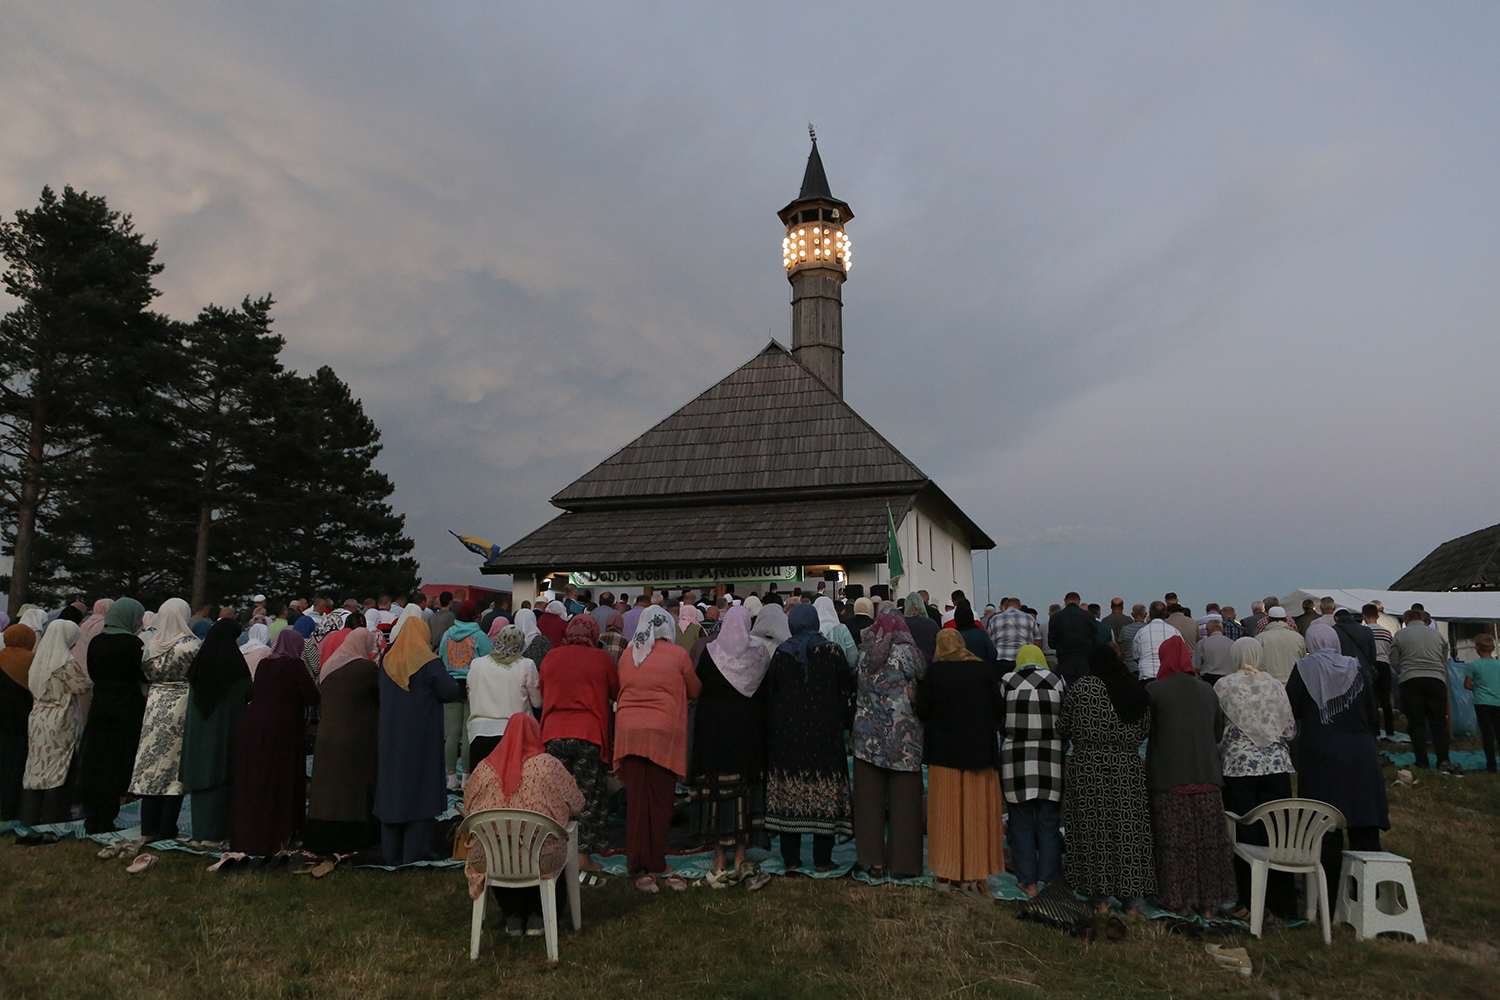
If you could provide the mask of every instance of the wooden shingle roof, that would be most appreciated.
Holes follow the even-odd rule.
[[[925,486],[929,479],[838,396],[774,340],[758,355],[552,497],[553,505],[573,511],[611,507],[763,499],[768,492],[787,498],[835,494],[841,496],[907,493]]]
[[[1441,544],[1392,585],[1390,590],[1435,592],[1461,590],[1500,590],[1500,523]]]

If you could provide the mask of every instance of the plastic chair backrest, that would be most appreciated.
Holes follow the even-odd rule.
[[[1314,867],[1320,862],[1323,835],[1333,829],[1343,829],[1346,824],[1343,813],[1331,804],[1318,800],[1298,798],[1286,798],[1263,803],[1245,814],[1239,822],[1247,825],[1259,821],[1265,826],[1270,844],[1269,861],[1275,864]]]
[[[487,876],[496,880],[537,883],[542,878],[541,853],[548,836],[554,836],[567,843],[568,835],[564,828],[550,817],[534,811],[514,809],[490,809],[477,812],[463,820],[460,832],[464,835],[472,834],[477,837],[484,852]]]

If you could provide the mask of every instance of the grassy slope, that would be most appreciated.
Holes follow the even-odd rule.
[[[1475,998],[1500,996],[1500,899],[1496,899],[1500,779],[1476,773],[1460,780],[1428,778],[1415,789],[1393,789],[1390,849],[1412,858],[1432,946],[1383,941],[1356,944],[1347,926],[1328,949],[1315,929],[1269,931],[1264,941],[1244,940],[1257,967],[1250,980],[1217,970],[1199,943],[1135,919],[1126,942],[1085,944],[1012,919],[1013,903],[983,908],[931,891],[779,878],[759,894],[699,889],[648,897],[619,879],[584,893],[583,933],[563,932],[561,963],[549,968],[541,941],[487,933],[479,962],[467,958],[469,903],[457,871],[336,871],[320,881],[286,875],[209,876],[199,857],[170,851],[144,877],[127,876],[118,862],[98,862],[83,841],[29,849],[0,840],[0,998],[163,997],[528,997],[874,997],[1248,997]]]

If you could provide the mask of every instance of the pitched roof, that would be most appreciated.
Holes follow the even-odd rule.
[[[1500,523],[1441,544],[1392,585],[1390,589],[1397,591],[1424,591],[1483,590],[1500,589]]]
[[[807,565],[849,562],[884,562],[888,538],[887,504],[899,524],[912,500],[910,494],[852,499],[822,499],[753,504],[582,511],[563,514],[507,548],[481,568],[487,574],[566,566],[605,569],[650,565],[698,566],[750,562]]]
[[[929,479],[839,397],[774,340],[755,357],[555,495],[550,502],[567,510],[677,503],[748,502],[797,497],[906,494],[923,487]]]

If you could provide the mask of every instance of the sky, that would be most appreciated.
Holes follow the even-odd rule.
[[[481,583],[477,562],[447,530],[508,545],[556,514],[546,499],[776,339],[788,343],[790,314],[776,211],[797,194],[813,122],[833,192],[853,207],[854,265],[844,290],[845,392],[850,403],[957,501],[999,544],[975,559],[976,583],[1044,607],[1075,588],[1089,600],[1147,600],[1173,589],[1195,606],[1311,587],[1386,587],[1441,541],[1497,522],[1494,375],[1500,371],[1500,9],[1493,4],[1187,3],[699,3],[85,2],[8,1],[0,23],[0,210],[32,207],[44,183],[103,194],[160,245],[162,310],[175,317],[270,292],[291,368],[335,367],[384,432],[380,467],[392,477],[427,582]]]

